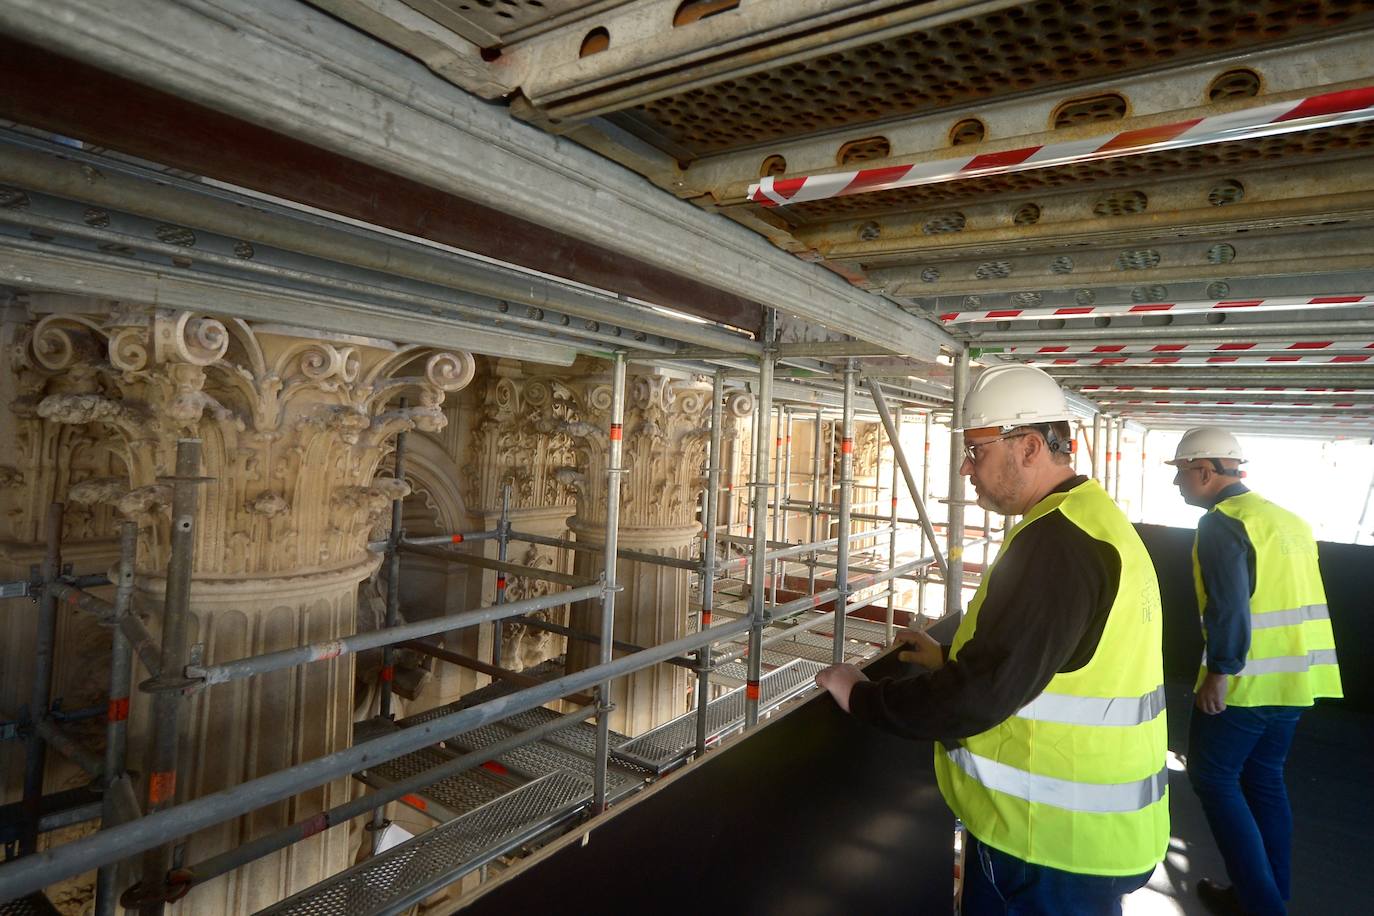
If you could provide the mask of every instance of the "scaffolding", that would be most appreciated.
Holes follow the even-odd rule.
[[[617,542],[627,358],[622,350],[613,360],[604,547],[513,529],[508,485],[492,529],[410,538],[403,529],[402,496],[393,499],[389,535],[367,546],[382,553],[387,575],[385,623],[377,630],[211,664],[187,643],[201,442],[180,440],[172,489],[172,538],[160,640],[130,612],[137,547],[136,525],[121,525],[118,579],[73,576],[61,566],[61,504],[53,504],[47,523],[47,552],[39,581],[27,585],[38,600],[38,663],[29,716],[19,858],[0,867],[0,899],[40,900],[42,887],[93,868],[98,869],[96,913],[108,916],[120,905],[155,914],[196,886],[342,823],[365,817],[374,839],[371,858],[267,909],[270,913],[394,912],[506,856],[556,836],[743,730],[810,688],[824,665],[868,659],[895,641],[899,611],[920,627],[941,616],[924,614],[927,583],[946,585],[946,609],[961,607],[964,550],[995,537],[985,521],[978,538],[964,540],[961,494],[951,490],[944,546],[929,513],[931,414],[924,409],[924,457],[919,480],[902,447],[902,407],[894,414],[876,380],[863,384],[892,455],[889,511],[878,512],[883,461],[877,461],[871,483],[854,479],[857,362],[843,359],[841,405],[831,424],[830,460],[823,460],[822,409],[773,400],[778,350],[768,344],[758,361],[746,535],[733,534],[737,450],[725,455],[721,421],[728,372],[714,372],[699,556],[689,560],[624,549]],[[369,650],[383,650],[378,717],[357,724],[352,746],[193,800],[174,803],[187,697],[205,688]],[[113,632],[105,758],[93,759],[49,713],[54,623],[59,601],[94,615]],[[613,639],[619,560],[675,567],[695,574],[700,598],[695,629],[681,638],[648,648]],[[197,863],[172,856],[178,839],[345,776],[369,787],[363,795]],[[407,553],[494,572],[496,587],[493,604],[410,623],[401,618],[399,582]],[[634,738],[609,729],[611,681],[660,663],[683,667],[694,676],[690,710]],[[490,677],[491,683],[443,706],[397,720],[392,694],[398,648]],[[512,621],[598,646],[596,665],[568,674],[555,660],[523,673],[502,668],[502,627]],[[137,687],[153,697],[150,737],[142,752],[147,789],[139,800],[129,770],[126,731],[135,658],[149,675]],[[507,547],[514,541],[603,555],[605,566],[596,580],[510,562]],[[49,750],[65,755],[91,774],[97,802],[42,796],[42,775]],[[429,816],[437,826],[387,850],[380,843],[388,806],[397,801]],[[792,480],[794,422],[805,412],[814,422],[808,499],[796,500]],[[599,632],[586,632],[530,615],[582,601],[600,602]],[[459,653],[430,638],[490,624],[490,662]],[[102,829],[91,836],[37,854],[39,832],[98,816]],[[564,590],[510,602],[505,587],[509,575],[544,580]],[[898,581],[917,584],[917,608],[898,609]],[[497,542],[496,559],[453,548],[489,539]],[[398,435],[391,474],[403,479],[407,443]],[[808,540],[788,541],[791,516],[804,517]],[[960,480],[958,434],[951,439],[951,481]],[[788,565],[806,569],[805,586],[789,588]],[[915,557],[899,555],[903,533],[917,535]],[[120,877],[136,865],[141,879],[120,893]],[[904,487],[915,516],[899,514],[898,484]],[[89,591],[113,583],[113,603]],[[881,611],[876,617],[854,616],[867,607]]]

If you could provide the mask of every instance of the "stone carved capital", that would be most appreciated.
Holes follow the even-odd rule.
[[[559,471],[575,463],[575,436],[580,430],[581,408],[574,392],[563,379],[543,375],[528,376],[516,366],[501,362],[480,381],[481,396],[464,462],[466,504],[476,510],[494,511],[500,504],[502,487],[510,484],[514,509],[574,505],[574,481]]]
[[[387,483],[373,483],[377,468],[396,433],[406,430],[438,431],[446,422],[443,400],[472,381],[476,366],[472,355],[379,340],[146,306],[89,302],[92,311],[55,312],[33,323],[13,353],[20,374],[19,395],[9,408],[20,421],[21,448],[36,465],[45,454],[65,454],[84,442],[123,463],[128,493],[116,499],[96,500],[150,525],[146,566],[156,569],[167,542],[157,478],[173,473],[177,438],[195,435],[203,440],[204,506],[216,506],[217,524],[198,527],[197,575],[272,574],[299,568],[331,568],[362,556],[369,529],[391,498]],[[49,491],[62,498],[68,477],[54,467]],[[87,479],[77,496],[94,494],[104,485]]]
[[[625,526],[643,528],[681,527],[693,523],[703,482],[703,471],[709,440],[713,385],[703,377],[682,379],[657,371],[636,372],[627,378],[622,461],[621,519]],[[611,389],[606,377],[592,377],[573,387],[580,392],[585,418],[577,429],[579,468],[585,468],[583,489],[579,492],[578,523],[595,526],[605,515]],[[722,421],[728,427],[752,411],[753,399],[746,393],[730,393],[723,404]]]

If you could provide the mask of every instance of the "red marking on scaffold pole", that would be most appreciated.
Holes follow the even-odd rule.
[[[746,685],[746,696],[748,700],[758,701],[760,697],[760,689],[758,681],[749,680]]]
[[[507,584],[507,580],[505,574],[501,574],[497,576],[496,585],[498,589],[505,589]]]
[[[505,775],[509,772],[505,766],[494,760],[481,764],[482,768],[499,775]]]
[[[301,823],[301,838],[307,838],[322,832],[330,826],[328,818],[324,812],[322,812]]]
[[[623,424],[614,423],[610,425],[609,438],[612,441],[621,441],[623,437]]]
[[[338,657],[343,654],[344,648],[342,641],[332,641],[317,647],[313,654],[312,661],[326,660]]]
[[[427,811],[428,804],[425,800],[414,794],[407,794],[401,797],[401,801],[421,811]]]
[[[148,788],[148,800],[150,805],[158,805],[172,800],[176,790],[176,773],[172,771],[151,773]]]
[[[702,614],[701,625],[703,627],[709,627],[712,622],[712,612],[703,610]]]
[[[380,673],[380,679],[384,682],[391,682],[394,678],[394,666],[387,665],[382,667]]]
[[[461,534],[454,534],[451,538],[451,543],[460,543],[464,540],[464,536]]]
[[[849,437],[842,438],[841,450],[843,454],[852,454],[854,450],[854,443],[853,439]]]
[[[126,696],[124,697],[110,699],[107,706],[107,722],[118,722],[127,720],[130,708],[130,698]]]

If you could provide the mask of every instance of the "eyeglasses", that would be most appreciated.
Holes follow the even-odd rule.
[[[976,465],[983,455],[983,449],[997,442],[1026,436],[1034,434],[1031,430],[1004,434],[987,441],[971,445],[965,444],[964,451],[968,461]]]

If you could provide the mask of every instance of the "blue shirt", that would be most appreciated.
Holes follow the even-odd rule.
[[[1206,595],[1206,605],[1202,610],[1202,623],[1206,649],[1205,662],[1209,673],[1235,675],[1243,668],[1250,643],[1250,599],[1256,584],[1256,564],[1255,551],[1242,522],[1214,509],[1218,503],[1249,491],[1242,483],[1234,483],[1223,489],[1197,526],[1197,556]]]

